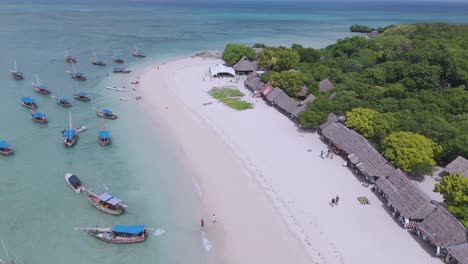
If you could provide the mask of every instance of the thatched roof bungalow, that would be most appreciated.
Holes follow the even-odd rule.
[[[332,83],[331,83],[329,79],[326,79],[319,82],[319,89],[324,92],[328,92],[332,90],[334,88]]]
[[[304,97],[306,96],[308,91],[308,87],[305,85],[304,84],[301,88],[301,90],[299,94],[299,97]]]
[[[280,88],[274,87],[271,86],[270,84],[269,86],[273,88],[269,89],[269,87],[268,89],[268,84],[264,91],[263,95],[265,96],[265,100],[270,103],[273,104],[274,104],[276,99],[280,94],[284,93]]]
[[[250,61],[246,56],[243,56],[237,63],[233,65],[233,69],[235,70],[236,74],[246,75],[256,71],[258,68],[258,63],[254,61]]]
[[[450,262],[451,258],[453,258],[460,264],[468,264],[468,243],[465,243],[463,244],[452,246],[447,247],[448,259]]]
[[[463,156],[458,156],[455,160],[450,163],[445,167],[444,171],[449,174],[455,174],[457,173],[462,175],[466,177],[468,177],[468,160],[462,157]]]
[[[380,36],[380,33],[376,30],[374,30],[369,33],[367,35],[368,38],[375,38]]]
[[[467,230],[460,221],[459,221],[449,212],[445,208],[438,206],[420,223],[416,223],[416,231],[424,240],[428,240],[430,243],[439,248],[446,248],[452,245],[458,245],[463,244],[468,242],[467,234]]]

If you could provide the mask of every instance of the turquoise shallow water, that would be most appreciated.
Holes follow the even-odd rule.
[[[300,4],[174,5],[121,4],[108,5],[48,4],[0,4],[0,140],[8,140],[17,151],[14,157],[0,157],[0,236],[20,263],[57,263],[62,260],[70,264],[87,262],[104,263],[206,263],[199,230],[200,205],[192,186],[190,172],[182,166],[171,143],[160,125],[147,122],[147,115],[137,106],[135,101],[123,102],[118,99],[129,95],[105,90],[106,86],[129,84],[126,76],[112,76],[110,58],[113,52],[127,59],[129,67],[140,68],[153,59],[160,61],[209,49],[221,49],[229,41],[288,45],[298,43],[314,47],[323,47],[339,38],[352,35],[347,30],[351,24],[358,23],[380,26],[429,20],[465,23],[468,16],[468,5],[405,4],[353,5],[313,3]],[[74,230],[75,226],[113,225],[113,223],[128,224],[143,224],[168,231],[161,237],[152,237],[146,243],[126,246],[106,244]],[[130,208],[122,217],[110,217],[97,211],[87,201],[84,196],[75,194],[65,183],[63,177],[65,172],[75,172],[95,193],[106,190],[123,199]],[[74,104],[72,109],[74,125],[85,125],[90,128],[81,134],[78,144],[72,150],[62,147],[60,131],[68,124],[68,110],[55,104],[52,98],[34,93],[30,83],[34,81],[34,73],[38,73],[41,80],[47,83],[54,96],[67,96]],[[48,115],[50,123],[43,126],[32,122],[28,110],[19,105],[19,96],[30,95],[38,101],[40,111]],[[70,49],[78,58],[77,69],[88,75],[88,82],[76,82],[65,73],[71,66],[62,60],[64,47]],[[113,140],[111,147],[100,147],[96,141],[97,130],[107,123]],[[94,114],[92,107],[108,107],[119,114],[119,120],[105,122]],[[15,81],[7,75],[15,59],[27,78],[22,81]],[[107,59],[110,65],[105,67],[93,66],[88,62],[93,52]],[[89,92],[92,98],[91,102],[76,102],[70,95],[78,90]],[[148,58],[141,60],[129,56],[129,52],[135,45],[148,54]]]

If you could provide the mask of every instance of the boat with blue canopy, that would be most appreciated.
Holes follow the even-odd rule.
[[[131,70],[126,68],[120,67],[114,67],[112,70],[113,73],[129,73],[133,71]]]
[[[70,53],[69,52],[68,50],[65,50],[65,53],[64,58],[66,62],[72,63],[76,63],[77,61],[76,57]]]
[[[143,52],[139,51],[140,50],[136,47],[135,46],[135,50],[131,52],[132,56],[141,58],[145,58],[146,56]]]
[[[85,232],[94,237],[100,240],[112,243],[121,244],[136,243],[145,241],[148,235],[147,230],[144,225],[130,226],[125,226],[116,224],[113,228],[84,228]]]
[[[88,93],[83,92],[79,92],[74,94],[73,93],[73,97],[78,100],[83,101],[90,101],[90,97]]]
[[[37,108],[37,104],[35,100],[32,98],[28,96],[25,96],[20,98],[20,103],[24,106],[28,108],[33,109]]]
[[[84,81],[87,79],[85,75],[83,73],[79,72],[77,72],[74,66],[74,63],[72,63],[73,71],[67,71],[73,79]]]
[[[102,110],[98,110],[97,113],[98,116],[108,119],[117,119],[118,116],[110,110],[108,109],[104,109]]]
[[[46,115],[40,112],[32,112],[32,120],[38,123],[42,123],[43,124],[48,122]]]
[[[32,83],[32,85],[34,89],[37,93],[46,95],[50,93],[49,89],[48,91],[48,86],[44,84],[41,84],[39,80],[38,76],[36,73],[36,78],[37,82],[36,83]]]
[[[99,195],[96,194],[88,191],[88,196],[87,196],[89,201],[94,207],[103,212],[112,215],[120,215],[124,213],[127,207],[126,205],[122,204],[122,200],[106,192],[103,193]]]
[[[124,59],[121,57],[117,57],[113,56],[113,61],[117,63],[124,63]]]
[[[60,98],[55,98],[56,103],[61,106],[66,107],[70,107],[72,106],[71,101],[66,98],[62,97]]]
[[[20,80],[24,79],[23,73],[17,70],[17,65],[15,60],[14,65],[14,70],[10,70],[10,75],[17,80]]]
[[[103,59],[97,58],[97,57],[95,54],[93,58],[91,58],[91,62],[93,65],[104,66],[106,65],[105,61]]]
[[[71,112],[69,112],[69,128],[64,130],[63,131],[63,141],[64,147],[69,148],[73,146],[76,142],[78,138],[78,133],[76,129],[72,128],[72,125]]]
[[[98,132],[98,141],[101,146],[105,146],[110,145],[111,141],[110,135],[108,131],[102,130]]]
[[[0,155],[8,156],[13,155],[14,151],[12,147],[8,142],[4,141],[0,141]]]

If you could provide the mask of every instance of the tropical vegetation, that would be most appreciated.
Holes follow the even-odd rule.
[[[444,176],[439,183],[435,184],[435,191],[441,193],[443,196],[445,201],[448,205],[448,210],[454,214],[464,225],[468,227],[468,178],[463,176],[459,174],[453,174],[455,175]]]

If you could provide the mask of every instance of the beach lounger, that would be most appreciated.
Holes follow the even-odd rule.
[[[364,197],[362,196],[357,198],[359,202],[363,205],[365,205],[370,204],[370,203],[367,197]]]

